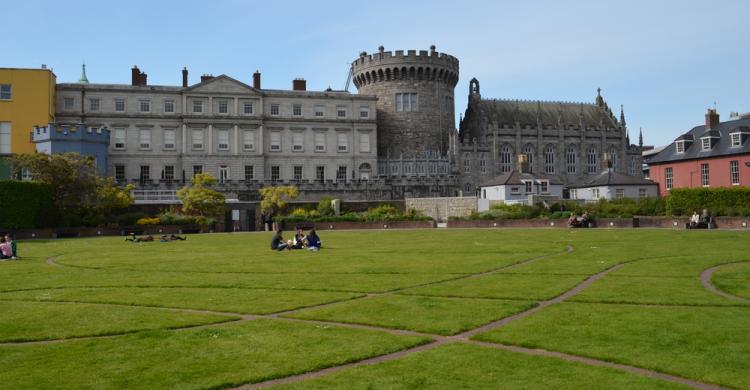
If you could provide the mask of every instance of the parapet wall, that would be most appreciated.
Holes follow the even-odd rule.
[[[440,197],[436,198],[405,198],[405,209],[413,209],[424,215],[429,216],[437,221],[446,221],[451,217],[465,217],[476,211],[477,205],[477,197]]]
[[[459,69],[459,62],[456,57],[435,51],[434,48],[429,52],[425,50],[418,51],[409,49],[405,55],[403,50],[398,50],[394,52],[384,51],[381,46],[381,52],[368,55],[363,52],[358,59],[352,63],[353,81],[356,87],[378,82],[401,80],[422,80],[443,82],[454,88],[458,81]]]

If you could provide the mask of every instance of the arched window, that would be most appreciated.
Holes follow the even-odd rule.
[[[577,170],[576,166],[577,164],[577,153],[575,145],[569,145],[566,152],[566,158],[567,174],[576,174]]]
[[[596,174],[598,171],[598,158],[596,149],[594,146],[590,146],[587,151],[587,174]]]
[[[523,154],[527,156],[527,158],[529,173],[533,173],[534,171],[533,166],[534,168],[534,148],[532,144],[528,144],[526,145],[525,145],[523,150]]]
[[[617,170],[619,160],[618,157],[618,152],[616,148],[612,146],[609,150],[609,157],[612,165],[611,166],[613,170]]]
[[[634,157],[633,156],[630,160],[629,169],[629,173],[631,176],[635,176],[639,175],[638,162],[638,160]]]
[[[509,144],[505,144],[501,147],[500,154],[500,158],[499,160],[501,173],[505,173],[510,172],[513,168],[513,151]]]
[[[555,174],[555,160],[554,149],[553,145],[547,145],[544,152],[545,172],[547,174]]]

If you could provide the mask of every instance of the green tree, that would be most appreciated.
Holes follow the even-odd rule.
[[[214,218],[220,215],[224,212],[225,196],[209,187],[217,183],[216,178],[209,173],[201,173],[194,176],[192,180],[192,186],[187,186],[182,188],[177,191],[177,196],[182,202],[182,209],[184,213],[195,215],[205,218]]]
[[[272,187],[266,187],[259,190],[261,197],[261,211],[265,214],[272,215],[282,210],[286,205],[290,201],[297,198],[299,195],[299,189],[295,186],[276,186]]]

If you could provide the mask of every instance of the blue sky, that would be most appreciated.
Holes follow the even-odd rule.
[[[129,83],[132,64],[147,72],[149,84],[180,85],[182,66],[188,66],[191,84],[199,81],[201,73],[225,74],[248,83],[255,68],[263,73],[263,88],[290,89],[293,77],[306,77],[309,89],[344,88],[349,65],[361,51],[374,52],[380,44],[388,50],[427,49],[431,45],[460,59],[460,80],[456,90],[456,114],[465,111],[469,79],[478,78],[483,97],[593,102],[598,86],[613,109],[623,104],[632,140],[637,140],[638,129],[642,126],[646,144],[663,145],[704,120],[705,111],[715,103],[724,121],[732,111],[750,112],[750,86],[747,17],[750,13],[749,1],[487,1],[313,1],[122,1],[1,1],[4,32],[0,38],[0,67],[38,67],[43,63],[53,68],[60,82],[77,82],[83,60],[91,83]]]

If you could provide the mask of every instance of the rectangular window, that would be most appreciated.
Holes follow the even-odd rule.
[[[278,116],[280,113],[280,108],[279,104],[271,104],[270,109],[270,115],[274,116]]]
[[[12,85],[10,84],[0,84],[0,100],[11,100],[12,98]]]
[[[347,111],[346,106],[337,106],[337,117],[340,118],[346,118],[347,116]]]
[[[337,147],[338,152],[347,152],[348,150],[348,138],[346,133],[338,133],[337,136],[337,141],[338,149]]]
[[[274,181],[279,181],[280,177],[280,166],[274,165],[276,166],[271,166],[271,180]]]
[[[293,135],[293,146],[292,150],[298,152],[299,152],[303,151],[303,147],[304,135],[302,132],[294,132]]]
[[[316,132],[314,136],[315,146],[315,151],[318,152],[325,152],[326,150],[326,134],[321,132]]]
[[[174,113],[174,101],[170,100],[165,100],[164,105],[164,112],[167,113]]]
[[[730,172],[731,184],[734,185],[739,185],[740,183],[739,161],[737,160],[733,160],[731,161],[730,162]]]
[[[140,174],[139,178],[141,182],[145,182],[150,180],[150,166],[146,165],[142,165],[141,167],[140,165]]]
[[[117,98],[119,99],[115,99],[115,111],[118,112],[125,112],[125,99]]]
[[[339,166],[338,168],[336,177],[337,181],[345,181],[347,178],[347,166]]]
[[[370,134],[368,133],[360,133],[359,138],[360,144],[359,142],[360,148],[360,153],[369,153],[371,152],[370,143]]]
[[[683,141],[679,141],[677,142],[676,143],[676,152],[679,153],[684,153],[684,143]]]
[[[254,180],[254,166],[250,165],[245,165],[244,168],[244,177],[246,182],[250,182],[250,181]]]
[[[624,189],[619,188],[615,190],[615,198],[618,199],[622,199],[625,197],[624,190]]]
[[[486,161],[483,157],[479,162],[480,169],[480,173],[485,174],[486,174],[487,171],[486,166]]]
[[[646,198],[647,196],[647,189],[645,188],[639,188],[639,199]]]
[[[705,151],[710,150],[711,148],[711,139],[708,137],[704,137],[706,138],[701,138],[702,146],[702,150]]]
[[[151,145],[151,130],[147,129],[140,129],[139,132],[139,149],[150,149]]]
[[[316,166],[316,180],[320,182],[324,182],[325,180],[325,166]]]
[[[516,194],[520,194],[520,187],[511,187],[511,194],[518,195]]]
[[[709,169],[709,165],[706,163],[702,164],[701,165],[701,180],[702,186],[706,187],[710,186]]]
[[[303,177],[303,166],[299,165],[295,165],[294,167],[293,165],[293,179],[296,181],[301,181]]]
[[[163,148],[166,150],[173,150],[175,149],[175,145],[176,131],[172,129],[165,129],[163,135],[164,135],[164,139]]]
[[[363,119],[368,119],[370,116],[370,111],[369,106],[361,106],[360,109],[360,118]]]
[[[541,180],[543,181],[540,181],[540,190],[542,194],[546,194],[549,193],[549,182],[545,180]]]
[[[203,111],[203,101],[199,100],[193,100],[193,108],[192,112],[195,113],[202,113]]]
[[[293,107],[293,115],[296,116],[302,116],[302,105],[300,104],[294,104]]]
[[[599,188],[593,188],[592,191],[592,198],[595,199],[599,199],[600,195],[600,193]]]
[[[253,103],[245,102],[243,105],[243,110],[244,114],[249,114],[247,115],[253,114]]]
[[[665,178],[665,188],[668,190],[672,189],[673,183],[673,171],[672,167],[667,167],[669,168],[665,168],[664,174]]]
[[[95,112],[99,111],[100,109],[100,99],[98,98],[91,98],[90,100],[89,98],[89,102],[90,108],[89,106],[90,111]]]
[[[314,108],[314,113],[315,117],[323,117],[325,114],[325,106],[323,105],[316,105]]]
[[[125,182],[126,179],[125,174],[125,165],[115,165],[115,180],[118,182]]]
[[[244,130],[243,141],[243,150],[248,151],[254,151],[255,149],[255,132],[246,130],[245,132]]]
[[[225,184],[229,179],[229,167],[225,165],[223,165],[219,167],[219,183],[221,184]]]
[[[220,101],[218,104],[218,112],[222,114],[227,114],[228,112],[228,102],[226,101]]]
[[[396,111],[401,111],[406,112],[417,111],[417,93],[396,93]]]
[[[63,99],[64,103],[64,110],[73,110],[74,102],[74,98],[70,97],[66,97]]]
[[[191,141],[192,149],[195,150],[203,150],[204,146],[204,134],[203,130],[192,130],[192,136]]]
[[[126,146],[126,130],[123,128],[115,128],[114,131],[114,149],[117,150],[125,150]]]
[[[570,199],[577,199],[577,189],[571,189],[570,192]]]
[[[150,112],[150,100],[140,100],[140,112],[144,112],[145,113]]]
[[[174,181],[174,166],[172,165],[167,165],[165,166],[164,167],[164,174],[163,179],[168,183],[170,183]]]
[[[281,151],[281,133],[277,132],[271,132],[270,135],[270,151]]]
[[[464,172],[465,173],[470,173],[471,171],[471,163],[470,159],[466,158],[463,160]]]
[[[742,145],[741,138],[742,133],[732,133],[731,136],[731,146],[734,147],[738,147]]]
[[[533,183],[530,181],[524,181],[525,189],[525,193],[532,193],[533,191]]]
[[[218,137],[218,150],[221,151],[225,151],[229,150],[229,130],[219,130],[217,135]]]
[[[193,165],[193,176],[203,173],[203,166],[201,165]]]

